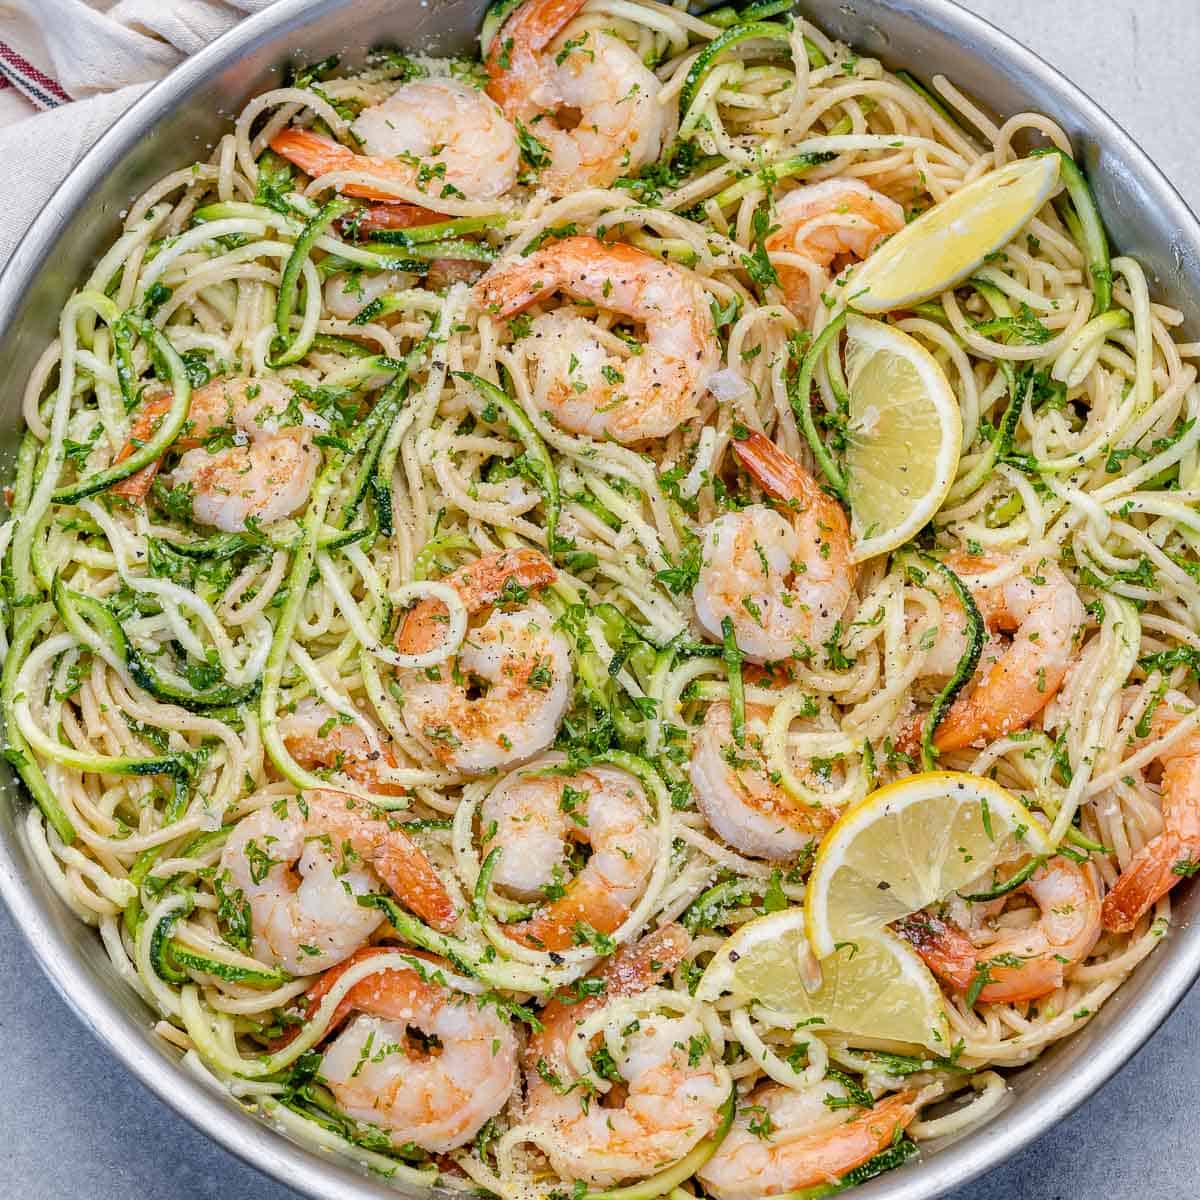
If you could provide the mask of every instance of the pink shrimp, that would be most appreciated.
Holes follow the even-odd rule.
[[[628,772],[600,764],[572,774],[560,774],[562,757],[542,760],[508,777],[487,796],[479,814],[487,834],[483,851],[502,850],[492,881],[496,887],[523,901],[544,899],[547,889],[557,885],[562,893],[548,902],[529,920],[506,927],[509,936],[523,944],[548,951],[562,951],[574,944],[581,926],[610,935],[625,921],[645,889],[655,862],[657,840],[649,825],[650,811],[642,784]],[[592,854],[579,874],[565,882],[567,844],[572,841],[587,842]]]
[[[381,795],[407,795],[409,790],[388,777],[388,771],[397,767],[396,757],[383,732],[375,729],[370,738],[360,725],[346,720],[327,704],[308,697],[279,719],[279,731],[287,750],[299,764],[307,769],[320,769],[339,772]]]
[[[957,698],[932,739],[938,751],[950,751],[993,740],[1028,726],[1060,689],[1075,655],[1077,639],[1086,613],[1075,586],[1058,566],[1047,561],[990,589],[972,588],[972,595],[990,629],[1015,634],[1007,648],[996,642],[985,648],[971,691]],[[965,647],[965,622],[957,602],[948,599],[944,623],[930,656],[938,671],[950,662],[956,663]],[[958,574],[981,575],[1002,565],[1003,559],[953,556],[946,561]],[[896,741],[900,749],[910,754],[920,746],[921,722],[911,722]]]
[[[527,1051],[527,1123],[545,1136],[532,1135],[560,1175],[607,1186],[623,1179],[645,1177],[682,1158],[715,1129],[731,1087],[728,1069],[708,1050],[703,1028],[695,1015],[664,1016],[658,1013],[643,1014],[607,1042],[622,1047],[615,1065],[623,1084],[605,1091],[602,1099],[582,1106],[573,1086],[577,1079],[568,1050],[574,1039],[589,1038],[578,1026],[612,1001],[644,991],[682,959],[690,942],[685,932],[677,926],[665,926],[632,947],[623,948],[603,971],[604,988],[581,1002],[552,1001],[542,1013],[543,1031],[532,1038]]]
[[[589,30],[577,38],[562,41],[561,34],[583,6],[583,0],[527,0],[505,23],[492,42],[487,58],[488,92],[511,121],[522,123],[545,150],[547,161],[540,167],[536,182],[560,195],[587,186],[606,186],[619,176],[633,173],[657,159],[668,129],[667,109],[657,101],[662,84],[625,42],[607,32]]]
[[[830,285],[830,266],[845,256],[865,260],[881,241],[905,227],[905,216],[900,205],[855,178],[837,178],[795,188],[778,201],[773,220],[781,227],[766,238],[767,253],[781,255],[775,266],[789,307],[807,321],[819,296]]]
[[[961,927],[935,914],[919,912],[896,923],[895,929],[910,942],[935,974],[963,993],[982,981],[977,999],[985,1003],[1016,1003],[1038,999],[1062,987],[1067,969],[1086,958],[1100,936],[1101,909],[1093,868],[1057,856],[1038,868],[1016,891],[1028,894],[1040,909],[1040,919],[1030,927],[1006,931],[986,945],[976,946]]]
[[[720,1200],[749,1200],[832,1184],[892,1144],[898,1132],[908,1126],[917,1114],[912,1090],[892,1094],[868,1109],[855,1109],[842,1083],[828,1079],[798,1091],[769,1082],[756,1088],[743,1104],[732,1128],[714,1155],[697,1173],[707,1192]],[[764,1140],[761,1128],[765,1125],[771,1132]]]
[[[377,815],[357,797],[329,790],[310,790],[279,805],[261,808],[236,823],[222,852],[220,865],[232,888],[240,889],[251,909],[255,953],[297,975],[313,974],[342,960],[359,947],[384,920],[379,910],[358,905],[356,897],[378,891],[381,881],[416,914],[443,931],[453,926],[458,913],[435,867],[399,823]]]
[[[1194,873],[1200,860],[1200,732],[1193,732],[1161,751],[1158,757],[1163,769],[1161,784],[1163,829],[1136,853],[1102,903],[1103,928],[1117,933],[1130,933],[1149,909],[1181,880]],[[1181,693],[1169,693],[1152,718],[1150,738],[1163,738],[1193,706]]]
[[[467,1143],[509,1101],[518,1080],[518,1042],[511,1025],[496,1009],[488,1008],[436,981],[437,961],[431,960],[428,974],[420,967],[382,970],[355,983],[335,1010],[329,1029],[336,1030],[355,1013],[353,1021],[324,1048],[319,1077],[329,1087],[342,1110],[352,1118],[382,1126],[398,1148],[410,1142],[430,1151],[445,1152]],[[392,948],[372,945],[325,973],[307,995],[309,1019],[337,980],[350,968],[370,958],[396,953]],[[432,1054],[409,1031],[413,1029],[437,1043],[438,1051]],[[405,951],[406,957],[420,961],[427,956]]]
[[[808,653],[828,640],[852,597],[855,576],[848,523],[844,509],[799,465],[759,432],[733,443],[734,453],[765,491],[788,506],[781,508],[755,505],[717,517],[704,532],[702,565],[693,594],[698,621],[713,638],[721,638],[723,619],[731,620],[739,648],[752,662],[782,661],[797,653]]]
[[[527,760],[551,745],[571,699],[572,679],[570,647],[550,611],[529,593],[554,581],[557,573],[549,561],[536,550],[520,549],[486,556],[450,574],[444,581],[458,592],[469,614],[476,619],[453,660],[436,671],[413,669],[398,673],[404,696],[403,719],[410,733],[444,766],[475,775]],[[404,618],[396,638],[397,648],[406,654],[422,654],[440,645],[446,637],[446,606],[433,596],[418,603]]]
[[[181,451],[198,448],[218,429],[233,428],[248,436],[264,436],[267,432],[260,417],[268,418],[279,413],[290,402],[291,392],[283,383],[273,378],[239,378],[216,378],[193,390],[187,423],[171,448]],[[129,439],[114,458],[114,465],[126,460],[141,446],[152,438],[162,417],[170,410],[173,398],[170,392],[159,392],[144,401],[133,421]],[[139,502],[145,498],[161,465],[161,458],[112,486],[111,493]]]
[[[307,130],[292,128],[282,130],[271,140],[271,149],[315,178],[334,172],[356,172],[427,193],[434,199],[455,194],[473,200],[492,200],[506,193],[516,181],[519,156],[515,131],[492,100],[471,86],[456,80],[429,78],[402,85],[387,99],[362,111],[351,128],[368,153],[360,154],[329,138]],[[399,200],[394,192],[365,183],[350,182],[338,187],[344,194],[383,202]]]
[[[480,280],[474,292],[481,308],[506,318],[557,292],[644,324],[644,344],[635,356],[611,356],[595,337],[590,323],[584,318],[553,313],[536,318],[532,335],[547,408],[562,428],[596,437],[611,437],[623,444],[667,436],[697,413],[699,400],[721,357],[706,293],[695,276],[627,244],[603,242],[592,236],[567,237],[526,257],[500,261]]]

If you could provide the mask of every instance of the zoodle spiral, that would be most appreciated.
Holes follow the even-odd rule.
[[[1063,130],[1033,112],[997,122],[943,77],[924,84],[830,39],[779,1],[697,15],[657,0],[502,1],[484,22],[480,62],[376,51],[350,70],[325,60],[250,101],[207,159],[171,172],[130,205],[119,237],[72,297],[24,392],[25,432],[2,528],[6,753],[32,795],[24,836],[62,901],[89,925],[187,1064],[303,1141],[340,1151],[388,1178],[517,1196],[825,1194],[887,1169],[1004,1103],[1004,1075],[1086,1022],[1169,929],[1169,888],[1200,865],[1200,429],[1195,357],[1132,257],[1114,257]],[[1047,840],[894,924],[890,945],[944,1010],[943,1044],[915,1044],[825,1019],[797,1022],[748,994],[696,998],[704,971],[751,921],[799,917],[810,872],[838,817],[885,785],[937,769],[993,781]],[[864,338],[924,364],[955,410],[948,489],[900,543],[865,553],[852,448],[877,430],[854,406]],[[867,320],[854,310],[862,264],[973,183],[1030,155],[1049,158],[1050,199],[961,278]],[[816,993],[832,965],[807,951],[793,961],[794,992]]]

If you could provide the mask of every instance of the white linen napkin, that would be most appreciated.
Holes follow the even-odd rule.
[[[178,63],[248,15],[266,8],[273,0],[85,0],[0,0],[0,159],[8,168],[0,174],[0,262],[6,261],[17,241],[72,166],[128,106]]]

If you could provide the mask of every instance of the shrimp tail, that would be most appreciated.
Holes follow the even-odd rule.
[[[861,1115],[839,1127],[831,1133],[815,1133],[788,1145],[785,1154],[803,1159],[807,1169],[798,1169],[789,1179],[792,1188],[797,1190],[826,1183],[832,1179],[839,1179],[867,1161],[891,1144],[898,1134],[910,1124],[916,1115],[915,1092],[910,1090],[889,1096]]]
[[[356,155],[347,148],[329,138],[308,131],[288,127],[279,132],[270,143],[271,149],[314,178],[331,171],[352,169]]]
[[[303,1021],[308,1022],[315,1016],[324,998],[345,972],[362,961],[388,952],[390,948],[386,946],[369,945],[360,948],[344,960],[322,973],[304,995]],[[340,1001],[327,1026],[327,1034],[331,1034],[341,1026],[356,1006],[355,997],[356,988],[351,988],[345,997]],[[296,1025],[288,1028],[272,1046],[273,1050],[289,1044],[299,1033],[302,1025]]]
[[[393,892],[417,915],[439,930],[445,931],[452,927],[457,917],[455,906],[436,869],[422,850],[396,821],[359,816],[354,797],[330,790],[311,792],[308,802],[312,822],[336,838],[344,838],[350,846]]]
[[[414,972],[390,970],[366,976],[351,988],[336,1007],[326,1028],[326,1037],[335,1032],[354,1010],[366,1008],[378,1010],[381,993],[397,991],[395,981],[404,980],[405,990],[411,991],[413,984],[418,982]],[[324,998],[338,981],[349,969],[366,960],[395,952],[399,947],[384,945],[370,945],[361,948],[344,960],[324,972],[304,995],[303,1021],[310,1021],[316,1014]],[[298,1035],[301,1025],[290,1027],[275,1043],[275,1047],[285,1045]],[[427,960],[436,966],[441,962],[426,953],[403,948],[406,955]],[[390,988],[384,984],[385,979],[393,982]]]
[[[997,703],[994,698],[996,691],[1006,682],[1007,664],[1001,662],[996,664],[978,684],[971,694],[957,699],[934,734],[933,743],[939,752],[949,752],[965,748],[975,743],[995,740],[1027,727],[1058,689],[1062,676],[1045,672],[1043,676],[1045,701],[1039,695],[1035,701],[1021,708],[1010,708]],[[902,736],[903,753],[916,753],[920,746],[922,722],[918,722]]]
[[[517,267],[508,267],[502,263],[493,268],[475,285],[476,300],[480,308],[501,317],[509,317],[554,293],[561,284],[560,271],[554,268],[557,260],[565,260],[579,249],[578,243],[595,242],[593,238],[574,237],[564,239],[555,246],[555,256],[539,250]]]
[[[760,432],[752,431],[743,439],[733,441],[732,448],[739,461],[764,490],[777,499],[785,501],[795,500],[804,504],[827,503],[831,500],[821,489],[811,475]]]
[[[441,880],[439,874],[420,847],[401,829],[392,829],[369,855],[370,865],[394,893],[418,916],[440,931],[445,932],[453,928],[458,916],[454,903]]]
[[[507,318],[565,287],[580,300],[603,306],[620,286],[636,280],[649,268],[661,271],[662,261],[627,243],[602,241],[590,235],[566,237],[517,263],[499,262],[479,282],[476,288],[476,301],[485,310]]]
[[[139,414],[133,425],[130,438],[117,454],[113,461],[114,465],[121,463],[133,454],[139,444],[143,444],[153,436],[158,421],[170,408],[172,398],[169,393],[148,401]],[[109,490],[112,494],[137,502],[144,501],[161,466],[161,459],[148,464],[140,470],[113,485]]]
[[[584,0],[535,0],[522,6],[500,32],[509,35],[525,49],[536,52],[544,50],[564,27],[583,8]],[[502,39],[496,39],[489,56],[489,63],[494,57],[498,66],[503,54]]]
[[[314,178],[336,171],[366,171],[386,179],[393,178],[402,183],[411,182],[413,168],[397,160],[382,159],[358,154],[333,140],[305,130],[286,128],[276,135],[270,143],[271,149]],[[370,200],[385,202],[396,199],[391,193],[360,183],[347,183],[338,189],[345,194]]]
[[[519,105],[528,85],[524,77],[531,69],[537,58],[584,5],[584,0],[533,0],[520,6],[498,32],[493,40],[485,65],[490,80],[485,91],[510,115]]]
[[[340,227],[344,234],[352,230],[359,234],[366,234],[407,229],[435,223],[447,219],[446,215],[420,206],[401,201],[383,202],[369,205],[341,220]]]
[[[925,912],[917,912],[896,922],[891,926],[898,934],[911,944],[933,973],[950,984],[959,991],[964,992],[969,988],[976,972],[976,949],[963,932],[951,923]]]
[[[1180,864],[1189,862],[1196,852],[1181,838],[1167,831],[1146,844],[1135,856],[1103,900],[1102,909],[1102,924],[1106,930],[1116,933],[1130,933],[1149,910],[1183,878]]]
[[[142,502],[148,494],[161,466],[161,460],[156,460],[112,486],[109,490],[112,494],[136,502]],[[132,446],[125,446],[114,460],[114,465],[126,459],[133,451]]]
[[[605,936],[615,931],[629,914],[629,908],[600,886],[588,887],[585,880],[574,880],[568,887],[565,896],[547,906],[533,918],[519,925],[506,927],[506,932],[514,941],[532,948],[555,952],[563,951],[574,944],[576,931],[586,926]]]

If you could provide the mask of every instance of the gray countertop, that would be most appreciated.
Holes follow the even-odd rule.
[[[296,1194],[234,1160],[160,1104],[116,1063],[71,1014],[41,974],[6,913],[0,908],[0,1130],[0,1196],[37,1200],[288,1200]],[[1200,1064],[1194,1027],[1200,1020],[1200,990],[1190,997],[1142,1052],[1099,1095],[1027,1150],[951,1200],[1082,1200],[1086,1198],[1192,1200],[1200,1193],[1200,1139],[1196,1138]],[[1193,87],[1200,51],[1200,3],[1189,0],[966,0],[966,5],[1017,35],[1100,101],[1162,166],[1194,207],[1200,210],[1200,167],[1195,156]]]

